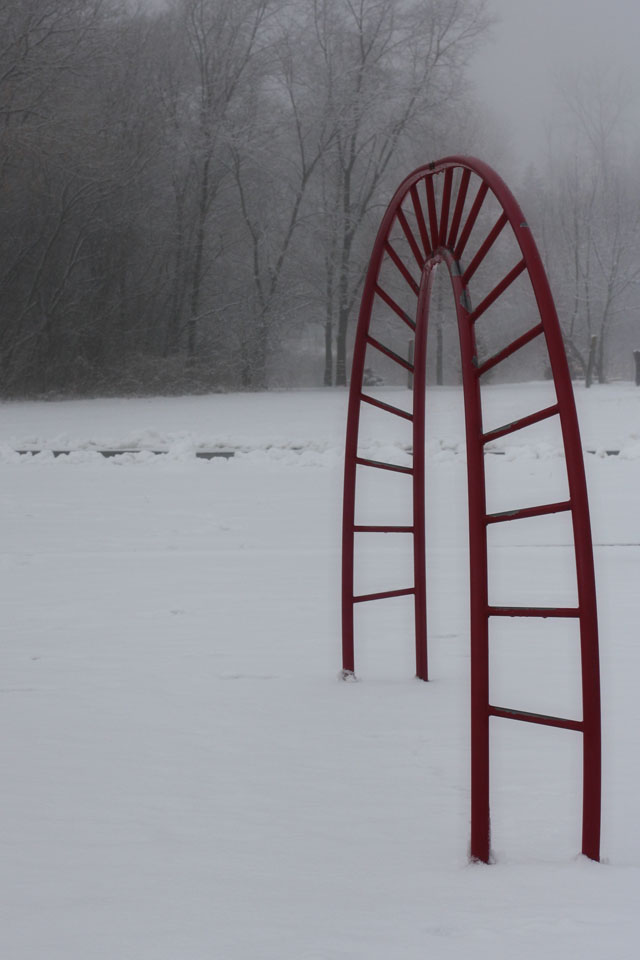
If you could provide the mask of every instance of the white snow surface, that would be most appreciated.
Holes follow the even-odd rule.
[[[429,390],[428,461],[429,684],[414,679],[411,597],[357,605],[356,684],[340,681],[339,592],[342,453],[347,394],[340,390],[129,400],[2,404],[0,410],[2,625],[0,692],[0,959],[13,960],[467,960],[470,956],[495,960],[636,960],[640,938],[639,732],[640,390],[628,383],[576,390],[586,458],[598,584],[603,702],[603,863],[580,857],[581,735],[502,719],[491,721],[493,865],[469,864],[469,688],[465,457],[461,393],[453,387]],[[503,621],[491,635],[491,697],[498,705],[581,718],[577,633],[571,621]],[[497,603],[575,603],[575,579],[566,514],[493,525],[490,538],[490,600]],[[489,509],[506,509],[563,498],[565,478],[557,425],[552,420],[496,441],[486,459]],[[364,592],[412,585],[408,536],[358,535],[357,590]],[[409,485],[402,475],[363,470],[358,482],[361,521],[401,523],[410,510]],[[538,383],[484,389],[486,430],[553,403],[552,386]],[[408,463],[410,439],[398,418],[378,412],[363,428],[363,450],[379,458]],[[166,457],[145,452],[104,459],[94,451],[107,448],[167,449]],[[197,460],[196,449],[234,449],[234,459]],[[375,395],[406,407],[409,393],[387,387]],[[15,449],[76,450],[70,456],[17,455]]]

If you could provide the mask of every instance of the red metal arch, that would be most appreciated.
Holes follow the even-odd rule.
[[[574,730],[583,734],[583,811],[582,852],[593,860],[599,860],[601,775],[600,694],[596,598],[586,481],[574,398],[557,314],[540,256],[522,211],[505,183],[488,165],[474,158],[451,156],[417,169],[403,181],[390,203],[377,234],[364,287],[354,349],[347,424],[343,516],[343,667],[346,676],[354,672],[354,604],[407,594],[415,598],[416,676],[428,680],[427,657],[425,564],[425,422],[426,348],[430,293],[436,264],[445,264],[451,277],[459,333],[465,412],[468,476],[470,573],[471,719],[471,859],[490,862],[489,772],[489,725],[491,715]],[[583,719],[578,721],[497,707],[489,702],[488,638],[490,617],[576,617],[580,631]],[[490,607],[487,577],[487,526],[493,523],[564,511],[571,512],[579,602],[576,608]],[[486,513],[484,449],[488,442],[554,416],[559,417],[566,458],[569,500],[511,511],[508,515]],[[483,432],[480,382],[483,374],[538,337],[545,341],[558,402],[489,433]],[[412,588],[354,596],[354,534],[369,532],[411,533],[414,545],[414,584]],[[355,525],[356,477],[358,470],[374,468],[411,474],[413,486],[413,524],[405,527]],[[530,277],[540,321],[491,358],[478,359],[474,324],[526,270]],[[366,403],[413,422],[413,467],[407,467],[366,459],[357,455],[361,404]],[[378,351],[413,372],[413,411],[409,412],[380,401],[363,392],[366,347]],[[474,310],[469,282],[507,226],[515,238],[522,257]],[[411,364],[369,333],[375,301],[382,301],[401,322],[415,331],[415,354]],[[380,271],[386,260],[393,264],[417,298],[414,320],[380,284]],[[469,261],[464,253],[487,197],[495,197],[502,212]],[[392,231],[402,234],[421,279],[414,279],[404,256],[392,245]],[[435,178],[442,177],[441,190],[435,191]]]

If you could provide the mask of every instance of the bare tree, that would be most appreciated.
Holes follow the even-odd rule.
[[[335,325],[336,341],[335,379],[338,384],[346,383],[347,330],[364,272],[363,254],[358,248],[361,229],[381,200],[381,193],[390,164],[404,142],[420,127],[424,129],[463,92],[466,60],[490,25],[484,3],[471,0],[429,0],[419,3],[361,0],[313,0],[314,28],[323,59],[324,77],[336,129],[332,151],[324,156],[322,201],[327,211],[327,284],[326,343],[330,341],[329,329]],[[327,361],[325,379],[329,380],[329,365]]]
[[[593,69],[588,77],[573,77],[562,86],[564,108],[561,139],[551,142],[550,169],[544,179],[548,183],[545,232],[548,268],[555,281],[565,341],[570,359],[588,380],[593,366],[600,383],[607,380],[611,339],[616,336],[617,323],[630,308],[629,297],[635,295],[640,275],[640,202],[635,184],[637,168],[630,145],[626,115],[630,101],[623,81],[609,71]],[[597,341],[597,352],[593,355],[593,346]]]

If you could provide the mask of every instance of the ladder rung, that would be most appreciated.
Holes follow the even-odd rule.
[[[364,458],[356,457],[356,463],[360,465],[372,467],[380,469],[388,470],[406,474],[413,474],[413,468]]]
[[[502,708],[489,705],[489,715],[499,717],[555,727],[580,731],[583,731],[583,722],[525,711],[519,711],[506,708]]]
[[[538,336],[543,332],[543,325],[540,323],[532,328],[478,367],[476,372],[479,376],[501,362],[526,345]]]
[[[468,168],[463,171],[458,190],[458,194],[453,216],[447,244],[450,248],[454,248],[465,202],[471,173]]]
[[[415,593],[415,588],[409,588],[405,589],[402,589],[357,596],[353,597],[353,603],[365,602],[380,599],[384,599],[403,596],[407,595],[411,595]]]
[[[557,513],[567,511],[571,509],[571,501],[565,501],[511,510],[490,514],[485,517],[486,523],[489,524]]]
[[[419,295],[419,286],[396,251],[391,245],[388,240],[385,244],[385,249],[390,258],[404,278],[407,283],[415,294]]]
[[[507,215],[503,212],[494,226],[478,250],[476,254],[464,272],[462,278],[463,285],[467,286],[469,281],[485,258],[508,221]]]
[[[487,194],[489,188],[486,181],[482,181],[477,193],[466,221],[464,225],[454,252],[454,259],[459,262],[461,257],[478,216],[481,207]]]
[[[424,267],[424,256],[420,250],[418,245],[409,225],[405,215],[400,207],[397,212],[397,219],[400,224],[420,270]]]
[[[434,251],[439,244],[439,228],[436,207],[435,193],[433,181],[433,177],[430,176],[425,179],[425,188],[427,199],[427,207],[432,240],[432,244]]]
[[[558,618],[571,618],[580,616],[580,612],[579,608],[561,608],[505,606],[490,606],[487,608],[488,616],[517,617],[536,617],[545,618],[549,617]]]
[[[475,323],[479,318],[508,288],[520,275],[526,267],[525,259],[522,259],[496,286],[484,299],[473,312],[470,317],[470,321]]]
[[[414,372],[414,366],[409,362],[386,346],[382,344],[371,336],[366,336],[366,342],[392,360],[412,373]]]
[[[420,235],[427,257],[432,253],[432,247],[428,235],[422,208],[417,191],[417,186],[415,183],[410,189],[410,194],[414,211],[418,225]]]
[[[451,194],[453,178],[453,168],[448,168],[445,172],[445,177],[442,195],[441,216],[439,234],[439,245],[443,246],[446,242],[447,233],[450,208]]]
[[[360,395],[361,400],[385,411],[411,421],[413,420],[413,414],[394,406],[364,394]]]
[[[416,331],[416,324],[412,318],[400,307],[392,297],[377,284],[375,287],[375,292],[389,307],[412,331]],[[379,341],[375,341],[376,345]]]
[[[488,432],[482,436],[482,443],[487,443],[556,415],[559,411],[559,404],[554,404],[535,413],[524,417]]]
[[[354,532],[359,533],[409,533],[414,534],[414,526],[401,526],[379,525],[354,525]]]

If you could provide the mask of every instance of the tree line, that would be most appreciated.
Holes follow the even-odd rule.
[[[465,62],[489,25],[483,4],[474,0],[295,0],[171,0],[165,5],[133,10],[106,0],[0,0],[0,373],[4,396],[113,391],[258,388],[285,381],[345,382],[348,327],[360,287],[370,232],[396,174],[395,164],[422,160],[423,144],[441,141],[457,108],[463,126]]]
[[[406,170],[449,151],[492,157],[491,123],[470,94],[468,62],[492,26],[484,0],[175,0],[137,7],[115,0],[0,0],[0,379],[6,397],[266,388],[274,385],[345,384],[354,316],[373,236],[388,199]],[[561,271],[562,310],[576,371],[582,371],[591,331],[600,333],[602,378],[617,354],[606,343],[638,291],[630,253],[639,233],[630,213],[637,208],[630,164],[612,176],[610,164],[593,171],[597,149],[590,147],[589,182],[569,176],[560,201],[545,176],[531,174],[522,186],[545,238],[543,246],[554,277]],[[579,230],[580,261],[571,261],[570,232]]]

